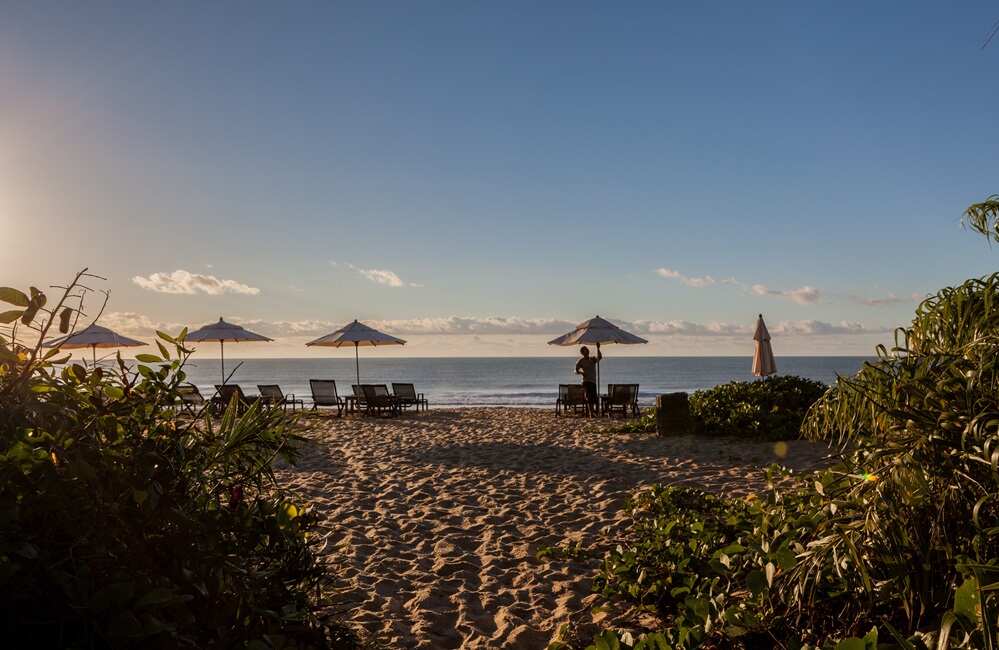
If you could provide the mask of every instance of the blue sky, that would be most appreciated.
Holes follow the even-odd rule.
[[[278,337],[282,343],[253,354],[306,354],[300,343],[357,316],[412,338],[407,354],[544,354],[547,335],[596,313],[623,321],[651,338],[642,354],[750,353],[744,334],[759,311],[768,316],[778,353],[863,353],[911,316],[916,296],[994,269],[994,252],[958,226],[962,208],[996,190],[999,42],[980,48],[999,15],[992,3],[700,3],[696,6],[588,3],[161,3],[155,6],[37,2],[6,6],[0,34],[0,225],[11,241],[0,258],[2,284],[55,283],[85,265],[109,277],[109,323],[141,335],[151,325],[204,324],[222,313]]]

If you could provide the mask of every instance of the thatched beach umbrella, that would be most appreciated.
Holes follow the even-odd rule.
[[[366,346],[405,345],[406,341],[381,332],[361,323],[355,319],[354,321],[332,333],[307,343],[307,346],[345,347],[353,346],[355,350],[355,366],[357,382],[360,385],[359,360],[358,347]]]
[[[771,338],[763,319],[762,314],[759,314],[755,332],[753,336],[755,348],[752,367],[752,374],[759,377],[764,377],[777,373],[777,368],[771,344]]]
[[[65,349],[73,349],[92,348],[93,362],[96,367],[96,348],[102,348],[135,347],[147,345],[146,343],[121,335],[108,328],[96,324],[92,324],[80,331],[45,343],[43,347]]]
[[[648,341],[624,330],[598,316],[579,324],[573,331],[548,342],[549,345],[569,346],[595,344],[599,348],[600,344],[616,343],[621,344],[644,344]],[[600,383],[599,361],[597,367],[597,389],[599,395]]]
[[[223,385],[226,380],[224,361],[224,342],[272,342],[271,338],[251,332],[240,326],[226,322],[220,317],[217,323],[206,325],[188,334],[185,341],[189,342],[218,341],[220,345],[220,357],[222,369],[221,375]]]

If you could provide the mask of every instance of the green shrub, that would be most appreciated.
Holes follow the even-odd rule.
[[[654,407],[643,411],[639,417],[630,419],[624,422],[615,429],[615,431],[626,433],[643,433],[656,431],[656,408]]]
[[[174,409],[188,354],[182,339],[159,334],[159,355],[139,355],[140,365],[132,373],[118,356],[116,369],[54,365],[56,351],[45,352],[39,343],[56,321],[65,333],[80,310],[67,304],[80,292],[79,275],[56,307],[48,312],[45,295],[33,288],[28,296],[11,288],[0,288],[0,299],[15,307],[0,316],[4,323],[20,323],[21,332],[37,330],[35,343],[20,345],[0,336],[0,567],[0,595],[8,636],[32,639],[32,647],[143,648],[210,647],[301,648],[353,643],[349,633],[322,623],[314,614],[314,597],[324,572],[312,548],[316,521],[311,513],[276,485],[270,463],[279,457],[294,461],[297,438],[283,413],[254,406],[238,416],[234,404],[217,420],[205,412],[194,420],[178,418]]]
[[[799,437],[800,426],[808,409],[823,393],[828,387],[820,382],[796,376],[775,376],[764,380],[747,382],[731,382],[709,389],[694,392],[690,398],[690,410],[699,434],[741,436],[770,440],[779,440]]]
[[[702,642],[707,633],[726,621],[741,627],[742,635],[760,625],[756,615],[747,605],[747,598],[740,597],[749,582],[754,588],[753,597],[759,594],[764,580],[763,567],[754,568],[760,554],[748,552],[754,525],[749,506],[745,502],[727,500],[693,488],[657,486],[638,494],[628,508],[632,521],[628,534],[630,543],[618,547],[607,554],[593,588],[605,597],[626,600],[656,613],[671,624],[664,637],[667,642],[681,646]]]

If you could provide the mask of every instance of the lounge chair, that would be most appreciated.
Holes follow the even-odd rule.
[[[294,394],[285,395],[279,385],[257,385],[258,390],[263,404],[271,408],[281,406],[285,411],[290,404],[293,411],[300,406],[304,411],[304,401],[296,398]]]
[[[360,386],[362,392],[364,396],[365,413],[368,415],[383,415],[388,414],[390,417],[399,415],[401,411],[399,401],[389,393],[386,385],[369,385],[365,384]]]
[[[639,415],[638,400],[639,384],[608,384],[608,394],[602,397],[602,412],[611,415],[619,411],[623,416],[627,417],[629,410],[634,418]]]
[[[581,411],[585,413],[587,406],[586,394],[583,386],[579,384],[559,384],[559,395],[556,401],[556,415],[568,414],[570,409],[577,414]]]
[[[317,410],[320,407],[333,407],[337,409],[337,416],[341,417],[346,406],[345,400],[338,395],[335,380],[324,380],[310,379],[310,387],[312,395],[313,405],[313,410]]]
[[[418,413],[421,407],[424,411],[428,410],[428,402],[423,393],[417,393],[414,384],[410,383],[398,383],[392,382],[392,394],[399,402],[401,407],[404,409],[414,405]]]
[[[193,384],[182,384],[177,387],[177,393],[180,399],[178,407],[193,416],[207,403],[197,386]]]
[[[217,412],[223,412],[233,400],[237,400],[237,413],[242,413],[251,405],[259,399],[259,396],[247,396],[238,384],[226,384],[224,385],[214,385],[217,393],[213,400]]]
[[[361,385],[352,385],[352,389],[353,397],[351,405],[351,410],[355,410],[359,411],[365,408],[365,396],[363,391]]]

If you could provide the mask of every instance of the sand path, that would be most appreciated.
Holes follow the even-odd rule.
[[[693,483],[731,495],[746,494],[759,486],[763,468],[775,459],[772,444],[689,437],[659,439],[653,435],[611,433],[612,423],[555,417],[548,410],[480,408],[441,410],[389,420],[323,417],[305,420],[311,442],[297,467],[278,469],[279,479],[309,500],[331,532],[327,558],[348,621],[393,648],[543,648],[563,624],[590,621],[592,567],[572,561],[535,560],[537,550],[570,539],[589,547],[621,520],[624,501],[639,485],[657,482]],[[802,441],[793,441],[785,464],[802,469],[816,466],[826,450]]]

